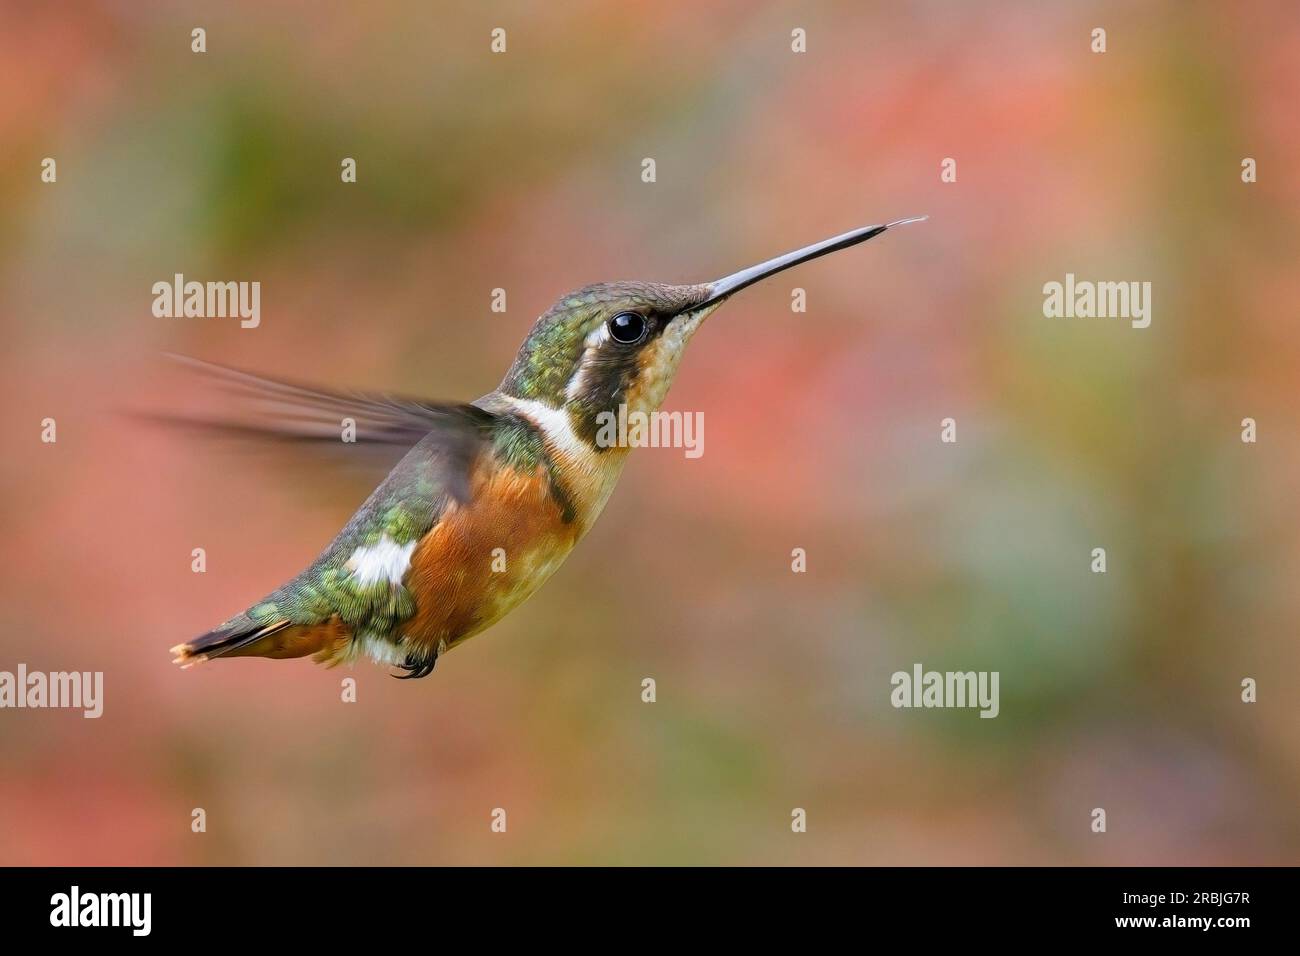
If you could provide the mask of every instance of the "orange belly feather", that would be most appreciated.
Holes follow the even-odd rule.
[[[407,647],[443,652],[496,622],[539,588],[565,559],[580,535],[578,522],[564,523],[562,510],[551,495],[546,470],[539,466],[532,474],[499,467],[477,475],[469,505],[452,504],[416,547],[404,584],[416,600],[417,613],[401,627]]]

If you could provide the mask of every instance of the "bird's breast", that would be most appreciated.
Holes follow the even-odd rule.
[[[537,590],[564,561],[585,528],[581,520],[569,519],[553,494],[545,467],[527,473],[505,467],[495,467],[476,475],[468,504],[450,504],[435,526],[416,544],[404,585],[415,599],[416,614],[401,627],[405,645],[429,649],[449,648],[496,622]]]

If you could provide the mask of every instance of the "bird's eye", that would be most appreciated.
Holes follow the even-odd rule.
[[[608,327],[611,337],[617,342],[627,345],[639,344],[646,337],[648,326],[646,319],[640,314],[633,312],[621,312],[608,321]]]

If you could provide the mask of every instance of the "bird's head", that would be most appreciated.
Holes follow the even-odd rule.
[[[910,219],[861,228],[786,254],[712,282],[692,285],[674,285],[632,281],[595,284],[565,295],[536,321],[499,389],[503,394],[567,411],[577,435],[592,443],[602,413],[618,414],[619,405],[634,413],[657,411],[673,381],[685,347],[707,317],[739,290],[798,264],[873,238],[892,226],[918,220]]]

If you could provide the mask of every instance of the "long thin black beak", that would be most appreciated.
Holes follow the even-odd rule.
[[[717,302],[761,280],[797,265],[845,248],[867,241],[893,227],[926,220],[927,216],[897,220],[886,224],[863,227],[813,244],[740,271],[711,283],[708,296],[704,302],[692,306],[692,311]]]

